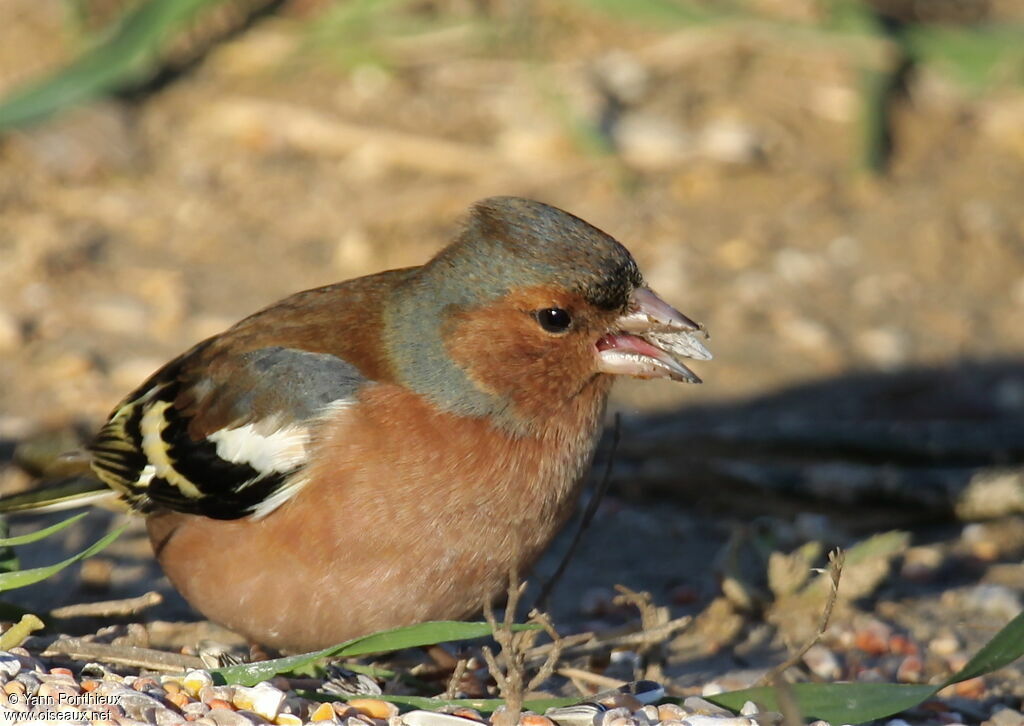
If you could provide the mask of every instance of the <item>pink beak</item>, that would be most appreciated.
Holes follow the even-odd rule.
[[[713,356],[694,333],[701,333],[706,340],[707,334],[702,325],[691,320],[663,300],[648,288],[638,288],[632,293],[630,305],[625,314],[617,319],[614,329],[597,341],[598,368],[601,372],[614,375],[627,375],[640,378],[669,378],[680,382],[700,383],[702,379],[680,362],[680,358],[710,360]]]

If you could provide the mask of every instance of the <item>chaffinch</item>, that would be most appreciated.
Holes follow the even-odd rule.
[[[192,348],[160,369],[118,405],[89,448],[92,469],[106,496],[119,497],[144,516],[155,553],[171,582],[198,611],[259,643],[290,650],[312,650],[380,629],[423,621],[467,617],[502,589],[509,570],[526,571],[569,516],[596,443],[613,375],[700,382],[680,360],[712,357],[696,336],[704,330],[648,289],[632,257],[619,242],[573,215],[535,201],[501,196],[476,203],[457,238],[423,266],[394,270],[294,294]]]

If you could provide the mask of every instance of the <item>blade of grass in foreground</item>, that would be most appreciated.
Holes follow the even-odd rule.
[[[831,684],[799,683],[790,686],[796,704],[805,718],[826,720],[835,723],[859,723],[887,717],[917,705],[947,686],[998,670],[1024,655],[1024,613],[1020,613],[979,651],[962,669],[943,683],[936,686],[887,683],[835,683]],[[729,709],[738,710],[747,701],[753,701],[767,710],[777,710],[778,702],[775,689],[771,687],[760,687],[714,695],[708,699]]]
[[[0,547],[17,546],[32,543],[45,538],[70,526],[84,517],[87,516],[88,512],[83,512],[53,525],[27,534],[13,537],[9,537],[0,539]]]
[[[86,549],[64,560],[53,565],[23,570],[0,573],[0,592],[27,586],[43,580],[59,572],[72,564],[95,554],[105,548],[123,532],[127,525],[124,525],[108,534]]]
[[[216,682],[250,686],[278,675],[304,667],[320,659],[335,657],[351,657],[489,636],[493,631],[487,623],[474,623],[447,621],[437,621],[383,631],[358,638],[316,652],[211,670]],[[514,630],[537,629],[540,625],[513,625]]]

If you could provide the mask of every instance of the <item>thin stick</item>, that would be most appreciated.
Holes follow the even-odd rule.
[[[63,638],[51,644],[41,655],[45,657],[60,655],[75,660],[85,660],[124,665],[168,672],[179,672],[184,670],[199,669],[206,667],[200,658],[133,646],[118,646],[98,643],[86,642],[76,638]]]
[[[550,678],[563,652],[563,642],[547,614],[535,610],[530,613],[530,622],[539,623],[552,640],[550,652],[539,670],[526,686],[527,692],[533,691]],[[527,653],[522,652],[519,659],[525,664]],[[532,635],[529,642],[532,644]]]
[[[620,441],[621,417],[619,413],[615,413],[612,434],[613,438],[603,474],[581,518],[580,523],[569,546],[555,571],[544,584],[534,604],[533,610],[546,610],[549,598],[554,588],[566,570],[578,547],[583,535],[590,525],[600,504],[607,492],[616,452]]]
[[[576,656],[626,646],[634,646],[661,641],[690,625],[693,620],[692,616],[683,616],[655,628],[624,633],[620,630],[603,634],[588,632],[563,637],[563,655]],[[527,656],[531,661],[544,656],[552,649],[552,643],[546,643],[532,649]]]
[[[627,683],[621,680],[605,676],[581,669],[577,668],[566,667],[558,669],[557,673],[573,680],[592,684],[604,688],[619,688]]]
[[[809,650],[820,641],[826,631],[835,605],[838,598],[838,590],[845,559],[845,553],[839,548],[829,553],[829,566],[828,571],[831,585],[816,633],[799,649],[783,662],[772,669],[760,679],[759,685],[766,685],[777,684],[781,679],[781,675],[789,668],[798,664]]]
[[[454,668],[443,696],[444,700],[451,700],[455,699],[457,694],[460,690],[460,686],[466,672],[468,663],[468,659],[459,659]]]
[[[504,709],[496,713],[492,720],[494,726],[513,726],[519,722],[523,700],[526,694],[535,690],[552,675],[562,652],[562,641],[548,616],[536,610],[530,613],[529,622],[539,624],[552,641],[552,646],[536,674],[528,680],[526,676],[527,655],[533,650],[539,631],[535,630],[513,632],[512,628],[515,621],[518,603],[525,589],[525,583],[520,584],[516,574],[513,570],[509,575],[508,598],[502,623],[497,621],[489,598],[485,598],[483,605],[484,616],[491,628],[493,637],[500,647],[504,668],[499,665],[497,658],[489,647],[483,647],[482,652],[486,664],[498,687],[500,695],[505,701]]]
[[[79,617],[105,617],[133,615],[163,602],[163,596],[154,590],[137,597],[90,603],[75,604],[56,608],[50,611],[50,617],[60,619],[69,619]]]

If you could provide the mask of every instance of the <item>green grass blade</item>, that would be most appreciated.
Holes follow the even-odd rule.
[[[45,579],[59,572],[72,564],[95,554],[103,549],[116,539],[123,532],[127,524],[109,533],[89,547],[75,555],[53,565],[11,572],[0,573],[0,592],[27,586]]]
[[[1024,654],[1024,612],[1021,612],[1003,628],[984,646],[975,655],[961,670],[950,678],[943,686],[966,680],[995,671],[1015,661]]]
[[[126,15],[112,35],[51,76],[12,93],[0,105],[0,131],[23,125],[42,118],[71,105],[98,96],[142,75],[159,51],[162,41],[173,31],[205,6],[211,6],[224,0],[150,0]]]
[[[884,683],[845,683],[825,684],[801,683],[790,686],[802,715],[807,718],[820,719],[832,722],[859,723],[887,717],[913,707],[936,694],[943,687],[989,673],[1008,665],[1024,655],[1024,613],[1020,613],[995,636],[956,674],[939,686]],[[738,710],[748,699],[770,710],[776,710],[778,705],[775,689],[771,687],[761,687],[726,693],[713,696],[709,700],[730,709]]]
[[[223,683],[251,686],[280,674],[302,668],[322,659],[336,657],[351,657],[488,636],[493,632],[487,623],[474,623],[447,621],[437,621],[383,631],[351,640],[316,652],[212,670],[215,680]],[[518,630],[536,629],[537,625],[517,625],[512,628]]]
[[[490,713],[506,703],[503,699],[455,699],[449,700],[438,698],[411,696],[371,695],[349,695],[329,694],[317,691],[297,691],[299,696],[323,702],[352,700],[358,698],[372,698],[424,710],[436,710],[450,706],[471,708],[484,713]],[[550,698],[523,702],[523,708],[541,714],[549,708],[572,705],[580,702],[580,698]]]
[[[935,693],[937,688],[927,685],[909,685],[889,683],[837,683],[833,684],[800,683],[789,686],[804,719],[820,719],[835,723],[846,723],[855,724],[882,718],[915,706]],[[778,702],[775,689],[770,686],[730,692],[709,697],[711,701],[728,708],[738,711],[746,701],[750,700],[767,710],[778,710]]]
[[[75,515],[56,524],[27,534],[13,537],[9,537],[0,539],[0,547],[14,546],[32,543],[45,538],[70,526],[89,514],[86,512]]]
[[[15,551],[9,546],[0,546],[0,573],[13,571],[19,569],[20,566],[18,557]],[[0,534],[6,538],[9,533],[9,522],[4,518],[0,516]]]

